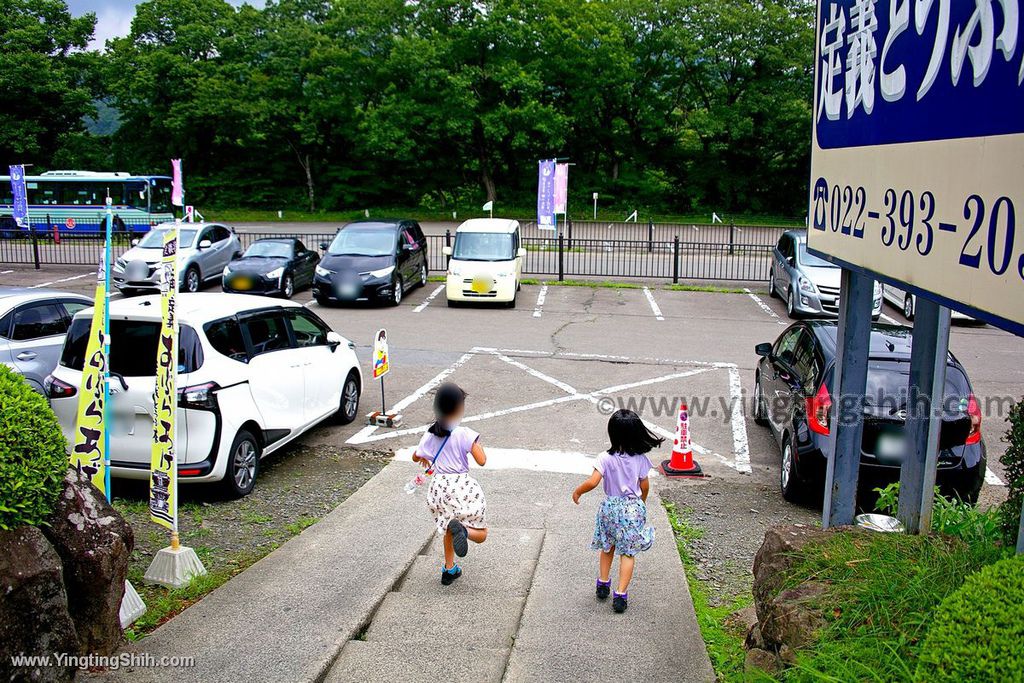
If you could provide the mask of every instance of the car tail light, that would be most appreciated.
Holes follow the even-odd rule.
[[[48,375],[44,380],[44,391],[47,397],[52,399],[59,398],[67,398],[73,396],[77,393],[77,389],[72,385],[57,378],[52,375]]]
[[[221,387],[215,382],[207,382],[207,383],[186,387],[179,392],[179,406],[183,408],[189,408],[203,410],[216,410],[218,407],[216,392]]]
[[[830,419],[829,414],[832,403],[830,395],[824,382],[823,382],[815,396],[806,399],[806,409],[809,427],[813,432],[824,435],[828,435],[830,431],[829,423]]]
[[[970,394],[968,399],[967,408],[967,413],[970,418],[971,424],[969,433],[965,442],[966,445],[978,444],[981,440],[981,426],[982,418],[980,409],[977,401],[974,395]]]
[[[179,469],[178,472],[179,476],[197,476],[201,474],[201,469]]]

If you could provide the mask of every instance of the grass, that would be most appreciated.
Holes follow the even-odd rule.
[[[315,517],[309,516],[301,516],[298,520],[285,526],[286,530],[293,535],[297,535],[307,528],[314,524],[319,520]]]
[[[704,531],[689,524],[686,516],[689,511],[681,511],[673,503],[665,502],[664,504],[674,535],[678,552],[687,573],[688,584],[698,623],[710,658],[719,681],[745,681],[744,671],[745,651],[743,647],[745,635],[737,628],[726,624],[726,619],[734,612],[752,604],[752,596],[748,594],[737,595],[731,602],[716,606],[711,606],[709,589],[697,577],[697,567],[689,551],[689,544],[702,537]]]

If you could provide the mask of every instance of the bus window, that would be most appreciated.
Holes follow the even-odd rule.
[[[8,181],[0,179],[0,206],[6,206],[8,207],[13,206],[13,192]]]
[[[26,185],[27,200],[29,205],[55,205],[60,203],[59,188],[51,183],[46,183],[28,182]]]
[[[63,183],[63,196],[64,204],[79,206],[104,206],[107,190],[105,186],[93,183],[71,182]],[[32,203],[30,192],[30,203]]]
[[[171,198],[171,181],[168,179],[155,179],[151,185],[151,196],[150,213],[172,213]]]
[[[144,210],[148,209],[147,182],[137,182],[125,183],[124,190],[123,204],[130,207]]]

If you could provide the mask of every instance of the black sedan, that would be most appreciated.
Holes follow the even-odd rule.
[[[277,295],[290,299],[296,290],[312,285],[316,267],[319,262],[319,255],[307,249],[299,239],[284,237],[260,239],[252,243],[240,258],[232,260],[223,271],[222,284],[224,292]]]
[[[780,485],[783,496],[792,502],[822,492],[831,425],[836,352],[837,322],[817,320],[793,324],[773,343],[761,343],[754,349],[760,357],[755,374],[754,420],[770,428],[782,451]],[[906,446],[904,432],[907,411],[912,329],[893,325],[873,324],[871,334],[859,481],[862,498],[866,499],[872,489],[898,480]],[[981,437],[981,413],[964,368],[950,353],[947,370],[936,482],[943,494],[976,503],[986,472],[986,449]]]

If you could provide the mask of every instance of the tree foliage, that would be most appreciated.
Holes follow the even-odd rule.
[[[185,159],[192,200],[225,205],[334,209],[371,204],[465,206],[496,198],[503,204],[529,204],[536,185],[536,160],[553,156],[571,159],[570,203],[583,207],[593,191],[622,208],[737,211],[800,214],[805,204],[809,154],[814,5],[810,0],[295,0],[269,0],[264,10],[219,0],[147,0],[138,5],[129,35],[110,41],[104,53],[94,55],[103,100],[118,111],[122,125],[104,146],[107,164],[136,171],[164,171],[171,156]],[[79,140],[79,158],[98,163]]]

